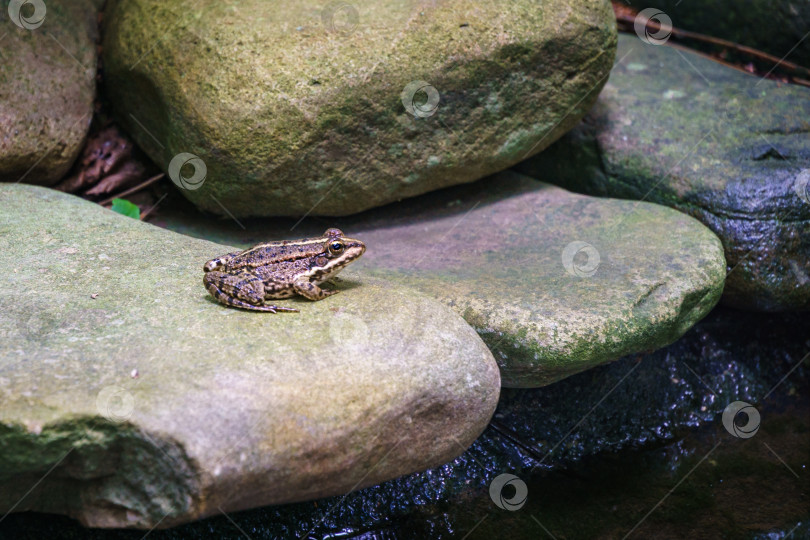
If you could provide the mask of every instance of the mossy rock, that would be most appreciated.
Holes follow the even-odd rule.
[[[573,126],[594,102],[614,60],[616,33],[614,16],[608,0],[479,1],[372,0],[327,4],[319,0],[248,1],[233,5],[214,0],[111,0],[105,13],[105,83],[117,117],[147,154],[166,171],[176,156],[188,152],[202,161],[173,173],[178,184],[195,174],[182,193],[201,209],[221,215],[248,216],[345,215],[454,184],[470,182],[507,167],[544,148]],[[424,113],[407,112],[405,104],[422,109]]]

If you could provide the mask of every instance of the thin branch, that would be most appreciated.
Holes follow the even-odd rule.
[[[112,196],[98,203],[100,205],[105,206],[109,204],[116,198],[122,198],[137,192],[155,183],[164,177],[166,175],[164,173],[160,173],[133,187],[118,194]]]
[[[727,40],[699,33],[668,26],[671,31],[671,35],[683,39],[690,39],[720,46],[735,50],[735,51],[783,66],[791,71],[810,74],[810,69],[788,61],[781,59],[762,51]],[[616,16],[617,21],[632,28],[636,17],[618,12]],[[662,25],[654,20],[649,20],[647,24],[651,29],[657,31],[661,29]],[[714,60],[717,58],[710,57]]]

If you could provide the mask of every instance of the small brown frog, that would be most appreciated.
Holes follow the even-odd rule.
[[[321,300],[340,291],[320,289],[319,284],[335,277],[343,268],[361,256],[366,249],[362,241],[345,237],[341,229],[329,228],[322,237],[296,240],[262,243],[240,252],[235,252],[208,261],[204,266],[204,285],[213,297],[223,304],[250,310],[273,312],[282,311],[297,312],[297,309],[266,305],[265,300],[293,297],[296,293],[311,300]]]

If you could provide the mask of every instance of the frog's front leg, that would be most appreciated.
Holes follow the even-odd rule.
[[[320,300],[340,292],[337,290],[326,290],[321,288],[316,284],[307,279],[298,279],[293,284],[294,290],[299,294],[313,301]]]
[[[297,312],[297,309],[280,307],[272,305],[264,305],[264,285],[260,278],[248,272],[240,272],[236,274],[231,274],[215,271],[208,271],[204,277],[204,285],[211,295],[219,301],[224,304],[245,309],[270,312],[285,311]]]

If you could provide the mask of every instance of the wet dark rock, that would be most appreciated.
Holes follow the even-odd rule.
[[[723,302],[739,308],[770,311],[810,308],[810,89],[795,85],[786,85],[745,74],[689,52],[644,43],[633,36],[621,35],[617,63],[596,105],[580,125],[545,152],[517,166],[521,172],[581,193],[648,201],[674,207],[699,219],[719,236],[724,245],[728,271]]]

